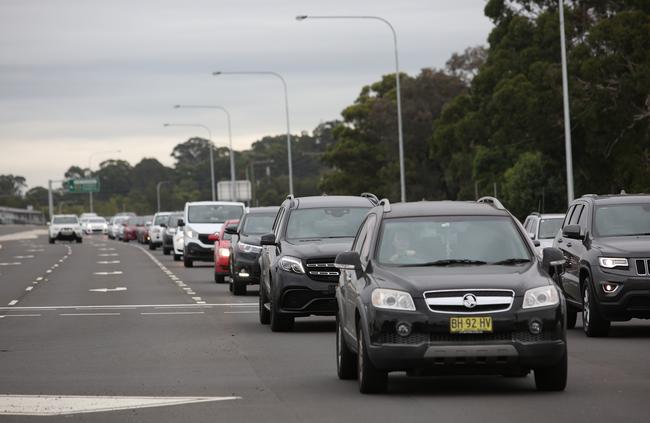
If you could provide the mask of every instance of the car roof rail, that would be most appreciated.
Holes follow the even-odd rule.
[[[295,198],[293,194],[289,194],[288,196],[287,194],[286,200],[289,200],[289,204],[290,208],[293,208],[295,204]]]
[[[537,216],[541,216],[541,213],[538,211],[534,211],[530,213],[530,215]]]
[[[592,198],[594,197],[598,197],[598,194],[588,193],[590,194],[583,194],[582,197],[588,197]]]
[[[490,205],[497,209],[502,210],[506,210],[506,209],[503,205],[496,197],[489,196],[485,196],[480,198],[476,201],[477,203],[486,204]]]
[[[377,204],[383,207],[383,212],[390,212],[391,210],[391,205],[389,199],[385,198],[382,198]]]
[[[378,205],[379,204],[379,200],[377,196],[369,192],[364,192],[359,195],[364,198],[368,198],[374,206]]]

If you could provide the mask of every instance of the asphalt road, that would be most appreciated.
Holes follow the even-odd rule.
[[[214,284],[210,266],[188,269],[159,252],[98,237],[86,237],[83,244],[48,244],[45,235],[38,238],[1,242],[0,264],[0,410],[11,408],[27,415],[0,415],[0,422],[50,421],[81,422],[344,422],[473,422],[650,422],[650,322],[638,321],[613,325],[612,337],[588,340],[579,329],[569,332],[569,385],[564,393],[537,393],[532,378],[468,377],[408,378],[402,374],[391,375],[387,395],[361,396],[354,381],[338,381],[335,370],[333,319],[298,320],[295,332],[278,334],[258,324],[256,291],[245,297],[232,297],[226,286]],[[63,404],[74,409],[89,407],[105,411],[38,418],[28,413],[54,412]]]

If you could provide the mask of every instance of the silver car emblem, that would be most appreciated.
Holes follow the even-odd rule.
[[[470,293],[463,295],[463,304],[466,308],[470,309],[474,308],[477,304],[477,299],[475,295]]]

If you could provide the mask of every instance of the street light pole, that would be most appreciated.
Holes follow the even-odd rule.
[[[171,183],[171,181],[167,180],[164,181],[161,181],[157,183],[156,189],[157,195],[157,212],[160,212],[161,207],[160,196],[160,186],[166,183]]]
[[[182,108],[205,109],[217,109],[222,111],[225,113],[227,120],[227,125],[229,140],[230,169],[231,181],[231,186],[230,190],[231,196],[231,201],[237,201],[236,196],[235,186],[236,182],[235,165],[235,157],[232,142],[231,120],[231,116],[229,112],[225,107],[214,105],[175,105],[174,108]]]
[[[166,127],[196,127],[204,129],[208,134],[210,147],[209,150],[210,172],[211,174],[211,189],[212,201],[216,201],[215,186],[214,166],[213,147],[212,135],[210,130],[207,126],[200,124],[174,123],[164,123],[163,126]]]
[[[561,43],[562,76],[563,92],[563,104],[564,118],[565,140],[566,171],[567,175],[567,202],[570,203],[574,200],[574,185],[573,174],[572,151],[571,131],[568,86],[567,63],[564,17],[564,4],[563,0],[559,0],[560,39]]]
[[[397,36],[395,29],[389,21],[381,17],[375,16],[321,16],[299,15],[295,20],[302,21],[309,19],[357,19],[374,20],[382,22],[388,26],[392,33],[394,50],[395,74],[396,86],[397,108],[398,139],[400,174],[400,196],[402,202],[406,202],[405,173],[403,138],[402,117],[401,104],[401,98],[400,75]]]
[[[109,151],[105,151],[92,153],[89,157],[88,162],[89,177],[92,174],[91,171],[92,160],[93,156],[98,155],[104,154],[121,153],[121,150],[113,150]],[[89,193],[89,210],[92,214],[94,212],[93,207],[93,193],[91,190]]]
[[[290,119],[287,83],[284,78],[278,73],[270,71],[230,71],[226,72],[220,71],[216,71],[212,73],[214,76],[223,75],[270,75],[278,78],[282,83],[284,92],[286,123],[287,133],[287,147],[289,182],[289,194],[294,195],[293,182],[292,159],[291,146]]]

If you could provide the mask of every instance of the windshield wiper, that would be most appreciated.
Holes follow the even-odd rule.
[[[489,264],[498,265],[509,265],[525,263],[530,262],[530,259],[522,258],[510,258],[506,259],[491,263]]]
[[[484,265],[488,262],[478,260],[464,259],[443,259],[430,262],[407,264],[402,265],[402,267],[413,267],[436,266],[444,266],[460,264],[463,265]]]

